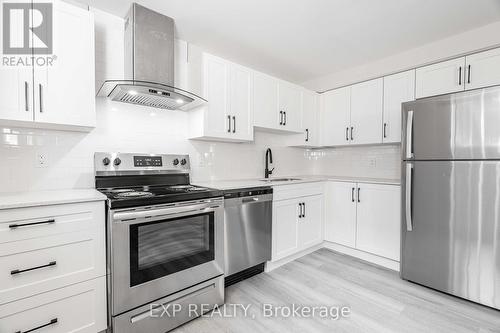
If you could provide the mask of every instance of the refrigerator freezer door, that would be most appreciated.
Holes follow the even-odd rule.
[[[414,102],[403,103],[403,125],[404,132],[402,136],[403,159],[410,159],[412,155],[414,160],[429,159],[453,159],[454,111],[453,105],[451,102],[451,95],[434,98],[425,99]]]
[[[412,166],[412,187],[410,193],[406,192],[406,177],[403,177],[402,190],[402,253],[401,274],[402,278],[486,305],[500,309],[500,162],[494,161],[416,161],[409,162]],[[408,230],[405,220],[407,198],[411,203],[412,231]],[[403,172],[407,171],[407,163],[403,163]]]
[[[500,87],[483,89],[429,98],[403,104],[403,159],[408,161],[410,155],[415,160],[450,160],[463,159],[467,160],[480,159],[500,159]],[[412,120],[412,126],[407,126]]]
[[[496,87],[488,89],[478,90],[454,95],[455,113],[455,159],[500,159],[500,87]]]

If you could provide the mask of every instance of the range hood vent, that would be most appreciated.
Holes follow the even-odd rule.
[[[162,109],[186,111],[197,107],[206,103],[206,100],[185,90],[174,87],[174,20],[168,17],[133,3],[125,21],[125,80],[106,80],[98,92],[96,96],[110,98],[110,100]]]

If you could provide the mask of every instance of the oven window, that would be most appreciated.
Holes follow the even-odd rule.
[[[130,226],[130,265],[131,287],[140,284],[214,260],[215,251],[214,246],[214,212],[186,216]]]

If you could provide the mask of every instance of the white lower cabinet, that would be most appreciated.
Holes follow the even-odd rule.
[[[351,247],[355,247],[356,236],[356,213],[355,192],[357,187],[356,183],[340,182],[329,182],[327,185],[325,190],[326,194],[326,212],[325,235],[325,239],[339,244]]]
[[[356,248],[377,255],[397,261],[400,259],[400,187],[392,185],[366,184],[358,184],[359,191],[357,194],[357,209]]]
[[[297,232],[298,232],[297,227],[298,214],[299,208],[297,199],[291,199],[273,203],[273,217],[275,221],[275,227],[273,230],[276,237],[274,237],[274,243],[273,260],[284,257],[297,251],[298,247]]]
[[[64,332],[82,332],[95,333],[106,329],[107,324],[106,305],[106,265],[104,200],[87,202],[17,208],[0,210],[0,332],[25,332],[39,330],[49,333]]]
[[[281,186],[275,189],[275,193],[274,197],[278,200],[273,201],[273,248],[272,261],[279,260],[319,244],[323,241],[323,216],[324,208],[323,185],[320,183],[312,183],[314,184]]]
[[[322,242],[323,238],[322,232],[323,210],[324,199],[322,195],[315,195],[317,196],[305,197],[302,201],[302,216],[298,220],[297,232],[298,244],[300,248],[308,248]]]
[[[400,250],[400,186],[396,185],[340,182],[328,182],[326,190],[326,209],[325,240],[399,262]]]
[[[0,306],[0,332],[28,332],[37,331],[49,333],[65,333],[69,332],[90,333],[101,332],[107,328],[106,302],[106,278],[104,276],[99,278],[72,285],[45,293],[39,294]]]

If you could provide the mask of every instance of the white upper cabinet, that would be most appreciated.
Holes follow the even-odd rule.
[[[279,125],[284,129],[288,131],[301,132],[301,127],[300,120],[301,122],[302,98],[302,90],[297,87],[282,81],[280,81],[278,85],[279,97],[279,115],[280,113]]]
[[[0,71],[0,91],[2,92],[2,96],[0,99],[0,120],[3,124],[9,121],[19,121],[32,122],[34,117],[33,112],[33,96],[32,92],[33,86],[33,75],[31,67],[20,67],[6,68],[2,68]]]
[[[269,129],[279,129],[279,124],[278,85],[278,81],[272,77],[259,73],[254,73],[254,106],[255,110],[254,115],[254,125],[257,127]]]
[[[0,78],[0,87],[2,91],[2,97],[0,103],[0,120],[3,124],[30,127],[39,127],[69,130],[89,130],[95,127],[96,121],[95,103],[94,26],[93,14],[89,11],[62,1],[53,1],[53,56],[48,56],[52,61],[52,65],[32,67],[2,68]]]
[[[253,71],[225,60],[208,54],[203,54],[203,96],[209,101],[206,105],[190,112],[190,139],[242,142],[253,140]]]
[[[269,76],[256,72],[254,75],[254,98],[253,103],[255,111],[254,116],[254,126],[261,129],[279,132],[297,133],[301,132],[302,93],[302,89],[296,86]]]
[[[464,90],[465,82],[465,58],[459,58],[434,64],[416,69],[416,99],[431,96],[456,92]]]
[[[320,98],[321,107],[320,108],[320,122],[321,144],[325,146],[331,146],[346,145],[350,143],[349,131],[350,127],[351,92],[351,86],[337,89],[323,93]]]
[[[301,111],[302,117],[301,121],[302,129],[302,134],[294,135],[291,140],[290,146],[307,147],[316,147],[320,146],[319,119],[319,94],[307,90],[303,90],[302,95],[302,107]]]
[[[470,55],[466,57],[465,85],[466,89],[473,89],[496,85],[500,85],[500,48],[495,49]]]
[[[96,121],[95,105],[94,30],[94,23],[92,13],[87,10],[56,0],[53,4],[54,19],[53,24],[54,53],[57,57],[53,65],[34,69],[35,122],[59,125],[69,125],[89,127],[95,127]]]
[[[351,88],[351,123],[350,134],[351,144],[367,144],[382,143],[382,138],[381,134],[382,124],[383,98],[383,78],[372,80],[353,85]]]
[[[231,132],[236,139],[252,141],[253,139],[253,76],[251,71],[243,67],[235,65],[230,66],[229,95],[229,111],[232,121]]]
[[[415,70],[412,70],[384,77],[384,91],[383,116],[382,139],[383,143],[394,143],[401,142],[401,117],[402,103],[414,100],[415,98]]]
[[[400,187],[392,185],[364,184],[358,184],[359,191],[357,193],[357,217],[356,248],[360,250],[368,252],[397,261],[399,261],[400,255]]]

